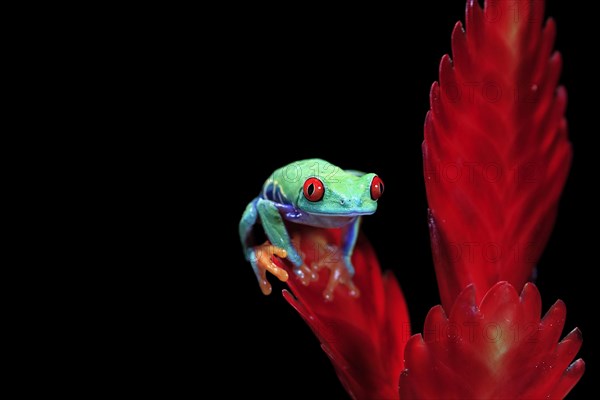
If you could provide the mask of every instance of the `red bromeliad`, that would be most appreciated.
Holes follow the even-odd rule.
[[[479,306],[475,301],[475,288],[472,284],[458,295],[448,318],[441,306],[434,307],[427,316],[423,335],[414,335],[406,346],[405,362],[406,370],[401,374],[400,391],[402,399],[413,398],[503,398],[563,398],[578,381],[584,370],[584,364],[581,359],[569,365],[581,346],[581,333],[577,328],[557,344],[565,322],[566,307],[559,299],[540,322],[541,298],[534,284],[526,284],[520,297],[512,285],[506,282],[499,282],[487,292]]]
[[[537,288],[529,281],[551,231],[556,215],[557,204],[570,166],[571,152],[564,115],[567,93],[557,86],[561,64],[559,53],[552,53],[555,31],[553,20],[543,22],[544,1],[487,1],[483,9],[473,0],[468,1],[466,13],[466,31],[459,22],[452,33],[453,60],[444,55],[440,67],[440,81],[431,88],[431,109],[426,118],[423,148],[431,240],[442,305],[431,308],[422,333],[410,337],[409,317],[403,295],[393,275],[382,275],[374,251],[362,235],[358,240],[351,260],[355,268],[354,282],[361,296],[342,287],[335,289],[334,301],[324,301],[323,294],[328,289],[329,274],[321,272],[317,281],[304,286],[296,276],[287,281],[294,295],[284,290],[284,297],[310,325],[331,360],[344,387],[353,398],[563,398],[585,372],[582,359],[571,363],[583,341],[577,328],[559,342],[565,319],[566,306],[558,300],[541,319],[541,299]],[[327,265],[315,249],[340,247],[340,230],[299,228],[293,234],[307,265]],[[293,264],[273,257],[278,266],[292,272]],[[486,251],[471,252],[469,257],[461,256],[476,244]],[[339,274],[341,270],[332,267],[330,274]]]
[[[318,281],[306,287],[298,279],[289,279],[288,283],[296,297],[284,290],[284,297],[301,315],[319,339],[323,349],[331,359],[340,380],[348,392],[356,399],[375,398],[394,398],[398,396],[398,378],[404,367],[404,347],[410,336],[409,316],[404,297],[393,274],[382,275],[374,250],[363,236],[358,239],[353,258],[355,269],[354,283],[361,291],[358,299],[351,296],[345,288],[337,288],[334,301],[324,302],[323,293],[328,283],[327,274],[320,272]],[[329,256],[336,257],[337,252],[315,252],[314,249],[323,249],[321,236],[316,237],[314,229],[303,229],[300,233],[300,246],[306,257],[306,263],[310,265],[317,261],[325,265],[330,264],[325,258]],[[326,235],[327,243],[340,244],[339,230],[327,230],[320,233]]]
[[[569,170],[571,151],[564,114],[566,103],[566,90],[561,87],[557,88],[561,65],[560,55],[553,51],[555,25],[552,19],[543,26],[544,1],[487,1],[483,11],[474,0],[469,0],[466,12],[466,33],[460,22],[456,24],[452,36],[453,61],[447,55],[443,57],[440,66],[440,83],[433,83],[430,99],[431,108],[426,117],[423,147],[425,180],[430,211],[429,224],[437,278],[443,306],[449,310],[456,296],[469,284],[475,284],[476,298],[480,302],[488,289],[501,280],[509,281],[519,291],[530,277],[550,234],[555,219],[558,200]],[[481,251],[470,251],[472,246],[480,246]]]

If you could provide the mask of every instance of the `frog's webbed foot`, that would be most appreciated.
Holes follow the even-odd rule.
[[[300,280],[303,285],[308,286],[310,283],[318,280],[318,275],[316,271],[303,264],[299,267],[295,267],[293,271]]]
[[[287,251],[281,248],[265,242],[265,244],[253,247],[248,249],[248,259],[252,266],[263,294],[268,295],[272,292],[272,287],[266,277],[266,272],[268,271],[277,277],[280,281],[285,282],[288,278],[288,273],[283,269],[279,267],[272,261],[272,257],[275,256],[282,258],[287,258]]]
[[[334,297],[333,293],[337,286],[341,284],[347,287],[348,292],[351,297],[356,298],[360,297],[360,292],[354,283],[352,279],[354,269],[351,264],[348,267],[343,257],[335,256],[340,254],[338,248],[328,244],[328,249],[330,256],[323,259],[318,262],[313,264],[313,270],[318,271],[324,268],[330,269],[329,279],[323,295],[326,301],[332,301]]]
[[[304,264],[304,260],[306,259],[306,255],[301,251],[300,238],[296,236],[292,238],[292,242],[294,246],[298,253],[296,259],[290,256],[290,261],[292,261],[295,265],[300,264],[300,266],[295,266],[293,270],[294,273],[304,286],[308,286],[312,282],[318,281],[318,273]]]

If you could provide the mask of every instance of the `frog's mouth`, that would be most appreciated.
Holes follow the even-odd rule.
[[[375,210],[371,211],[354,211],[334,212],[322,213],[314,212],[310,212],[310,214],[320,217],[324,217],[325,218],[329,217],[333,218],[342,217],[355,217],[367,215],[371,215],[375,213]]]
[[[363,215],[369,215],[375,212],[365,212],[361,211],[361,212],[328,213],[312,213],[303,217],[302,223],[316,227],[329,228],[338,228],[350,224],[357,218]]]

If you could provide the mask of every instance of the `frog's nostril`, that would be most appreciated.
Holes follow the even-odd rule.
[[[345,200],[344,199],[340,199],[340,204],[343,205],[345,204]]]

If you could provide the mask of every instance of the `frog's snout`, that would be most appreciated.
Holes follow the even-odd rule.
[[[339,199],[339,203],[343,208],[352,209],[356,209],[361,208],[363,202],[359,199],[351,199],[342,197]]]

